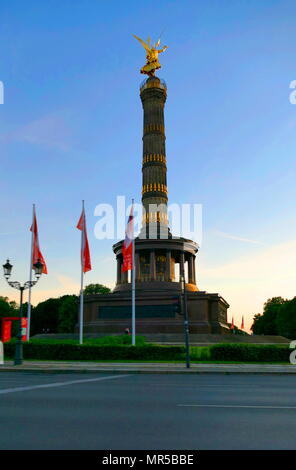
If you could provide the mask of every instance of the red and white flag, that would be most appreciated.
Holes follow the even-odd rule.
[[[242,331],[244,328],[244,316],[242,316],[242,320],[241,327]]]
[[[42,273],[47,274],[48,274],[47,269],[47,267],[39,246],[38,230],[37,223],[35,207],[34,205],[33,214],[33,221],[30,230],[31,231],[33,235],[32,246],[32,261],[31,259],[32,265],[32,269],[35,262],[36,264],[39,259],[42,264],[43,264],[43,268]]]
[[[232,316],[232,323],[230,327],[230,329],[234,329],[234,319]]]
[[[77,225],[77,229],[81,230],[82,234],[81,251],[81,264],[83,272],[84,273],[91,270],[92,269],[91,264],[90,253],[87,235],[86,227],[86,223],[84,207],[83,207],[81,215]]]
[[[122,271],[126,271],[134,269],[133,268],[133,252],[134,230],[134,222],[133,207],[133,203],[132,205],[127,225],[125,234],[125,238],[122,249],[123,258]]]

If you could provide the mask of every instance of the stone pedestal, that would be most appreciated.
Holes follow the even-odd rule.
[[[158,333],[171,334],[184,334],[184,320],[182,315],[175,312],[176,301],[180,294],[180,287],[177,291],[172,284],[162,291],[147,290],[144,284],[136,292],[136,334],[145,335]],[[123,334],[126,328],[131,328],[131,290],[104,295],[85,296],[85,303],[84,312],[85,320],[84,333]],[[188,304],[189,330],[190,334],[224,334],[230,332],[227,322],[227,309],[229,305],[220,295],[197,291],[187,293]]]

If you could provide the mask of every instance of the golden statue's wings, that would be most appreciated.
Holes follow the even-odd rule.
[[[151,51],[150,47],[142,40],[140,38],[135,35],[133,35],[142,45],[148,53]]]

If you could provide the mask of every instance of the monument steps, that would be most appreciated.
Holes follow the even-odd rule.
[[[256,344],[289,344],[290,340],[281,336],[250,335],[228,334],[221,335],[217,334],[190,334],[190,345],[203,346],[207,346],[219,343],[233,343]],[[160,344],[169,344],[173,345],[184,344],[184,335],[178,334],[146,334],[144,336],[148,342]]]
[[[290,340],[281,336],[249,335],[227,334],[222,335],[216,334],[190,334],[190,346],[208,346],[219,343],[233,343],[256,344],[289,344]],[[148,343],[164,344],[171,345],[184,345],[184,334],[146,334],[143,335]],[[39,334],[34,336],[35,339],[53,339],[57,340],[70,339],[79,339],[79,334]],[[90,338],[97,338],[106,336],[106,334],[94,333],[86,333],[84,336],[85,339]],[[109,335],[117,335],[112,333]]]

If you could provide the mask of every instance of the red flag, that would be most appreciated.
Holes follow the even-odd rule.
[[[126,230],[126,234],[122,249],[123,259],[122,269],[123,273],[125,271],[132,270],[133,266],[133,259],[132,261],[133,255],[133,243],[134,233],[133,225],[134,223],[133,218],[134,220],[133,211],[133,206],[132,204],[130,215],[128,221]]]
[[[32,267],[39,259],[42,264],[43,264],[43,268],[42,273],[47,274],[48,274],[47,269],[47,267],[44,259],[39,247],[38,229],[35,208],[34,206],[33,221],[30,231],[33,232],[33,237],[32,258]]]
[[[242,331],[244,328],[244,318],[242,315],[242,320],[241,327]]]
[[[234,329],[234,319],[232,316],[232,323],[230,327],[230,329]]]
[[[91,270],[92,269],[91,264],[90,253],[87,235],[86,228],[85,212],[83,207],[83,209],[80,218],[77,225],[77,228],[82,231],[82,235],[81,254],[81,262],[82,268],[84,273]]]

